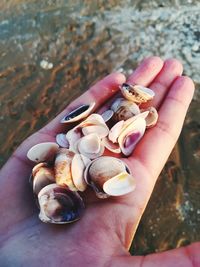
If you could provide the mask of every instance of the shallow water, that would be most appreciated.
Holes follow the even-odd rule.
[[[0,130],[0,160],[1,166],[21,141],[38,129],[62,110],[65,106],[88,88],[94,82],[114,70],[122,69],[128,74],[144,57],[156,54],[165,58],[175,56],[183,62],[185,73],[194,79],[198,89],[200,82],[199,68],[200,60],[200,5],[199,1],[164,1],[127,1],[85,1],[49,1],[17,0],[9,1],[3,0],[0,4],[0,53],[1,57],[0,66]],[[200,194],[199,165],[200,161],[199,122],[199,91],[197,90],[189,112],[187,116],[182,134],[157,183],[153,194],[140,224],[131,250],[132,254],[145,254],[155,251],[162,251],[167,249],[181,246],[200,239]],[[48,61],[50,69],[45,69],[42,64],[43,60]]]

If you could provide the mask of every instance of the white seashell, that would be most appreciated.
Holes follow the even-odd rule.
[[[108,137],[106,137],[102,139],[102,142],[105,147],[110,151],[117,154],[121,153],[121,150],[118,144],[114,144],[113,142],[108,139]]]
[[[44,162],[37,164],[32,170],[32,180],[33,192],[37,195],[42,188],[49,184],[53,183],[54,182],[55,184],[55,177],[53,169],[54,168],[48,167],[49,166],[45,163]]]
[[[118,122],[110,129],[108,137],[110,141],[113,141],[111,142],[116,143],[119,135],[120,134],[124,124],[124,121],[123,120]]]
[[[53,142],[46,142],[44,143],[40,143],[35,145],[28,150],[27,156],[31,161],[38,162],[47,161],[52,161],[54,158],[57,152],[59,147],[58,144],[57,144]]]
[[[79,126],[84,127],[88,125],[93,125],[93,124],[95,125],[102,124],[106,126],[106,125],[101,115],[96,113],[93,113],[82,122],[79,125]]]
[[[56,135],[56,141],[59,146],[65,148],[69,148],[69,142],[66,137],[66,134],[62,133],[60,133]]]
[[[103,187],[104,183],[121,173],[127,172],[130,173],[128,166],[122,161],[119,159],[112,157],[107,156],[103,156],[94,160],[89,164],[85,170],[84,175],[84,176],[86,183],[92,187],[96,194],[98,198],[106,198],[110,196],[108,194],[104,192]]]
[[[108,135],[109,131],[109,129],[103,125],[93,125],[95,126],[91,125],[93,126],[87,126],[83,128],[82,127],[82,131],[85,136],[91,134],[95,133],[96,134],[101,138],[103,138]]]
[[[122,131],[126,129],[127,127],[128,126],[132,123],[139,118],[141,118],[146,119],[147,115],[148,117],[149,111],[145,111],[143,112],[142,112],[136,115],[131,118],[130,118],[124,122],[123,126]]]
[[[125,156],[129,156],[132,152],[137,144],[144,134],[146,126],[146,122],[144,118],[139,117],[127,126],[120,134],[118,138],[118,142],[122,152]]]
[[[107,194],[111,196],[121,196],[127,194],[131,192],[135,189],[135,180],[132,175],[131,175],[126,172],[123,172],[106,181],[103,185],[103,191]]]
[[[102,155],[104,151],[104,147],[101,142],[101,140],[97,134],[93,133],[85,136],[80,139],[78,143],[78,149],[79,153],[80,153],[85,156],[91,159],[97,158],[98,157]]]
[[[61,121],[61,123],[68,123],[75,122],[81,120],[89,115],[93,109],[95,105],[95,102],[92,103],[88,105],[86,104],[82,105],[79,107],[73,110],[64,117]]]
[[[158,114],[157,110],[153,107],[149,107],[151,108],[148,108],[149,113],[147,117],[145,118],[146,122],[146,127],[149,128],[153,127],[157,122],[158,118]]]
[[[75,153],[79,152],[77,150],[77,141],[79,141],[79,139],[83,136],[82,132],[82,128],[78,126],[74,127],[74,128],[67,132],[66,137],[67,141],[68,139],[69,145],[69,149]]]
[[[113,120],[117,122],[121,120],[126,120],[140,113],[140,109],[139,109],[138,105],[133,102],[127,100],[123,100],[119,103],[118,107],[114,113],[113,118]]]
[[[114,113],[113,110],[109,109],[110,110],[107,110],[101,114],[102,118],[103,118],[104,122],[108,122],[112,117]]]
[[[75,154],[75,155],[72,160],[71,167],[72,178],[74,183],[74,184],[79,191],[83,191],[86,189],[87,185],[84,179],[84,171],[87,165],[91,162],[90,159],[89,159],[83,155],[79,154]]]
[[[77,191],[77,189],[74,184],[72,179],[71,168],[71,163],[74,156],[74,152],[64,148],[63,148],[61,149],[60,149],[56,156],[54,167],[55,173],[55,179],[57,184],[62,186],[66,186],[72,191]]]
[[[146,102],[152,99],[155,95],[154,91],[141,85],[136,85],[126,84],[126,83],[122,85],[120,89],[122,94],[126,99],[134,102],[139,104],[142,103]]]

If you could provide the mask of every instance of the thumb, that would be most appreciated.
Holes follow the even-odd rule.
[[[117,263],[112,266],[119,267],[155,267],[159,266],[160,267],[200,267],[200,242],[196,243],[194,243],[188,246],[159,253],[152,254],[145,256],[122,256],[117,258],[115,262]]]

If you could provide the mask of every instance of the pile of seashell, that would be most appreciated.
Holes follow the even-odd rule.
[[[150,107],[146,109],[141,109],[141,104],[153,99],[155,93],[150,89],[139,85],[123,84],[120,88],[123,97],[116,98],[108,110],[101,114],[91,113],[94,108],[95,102],[88,105],[83,105],[72,111],[61,120],[61,123],[72,123],[82,121],[66,133],[61,133],[56,136],[56,143],[51,142],[41,143],[36,145],[29,149],[27,156],[30,160],[37,163],[32,170],[31,179],[34,194],[36,195],[37,201],[40,211],[39,218],[44,222],[59,224],[69,223],[78,220],[81,216],[85,207],[83,200],[77,191],[83,192],[88,185],[93,189],[97,197],[102,198],[106,198],[110,196],[121,196],[131,192],[135,189],[135,180],[128,167],[123,160],[110,156],[105,156],[105,150],[126,156],[130,156],[136,145],[142,137],[146,129],[155,125],[158,118],[158,113],[154,107]]]

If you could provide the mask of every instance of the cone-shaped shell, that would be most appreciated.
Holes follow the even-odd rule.
[[[84,172],[87,165],[91,162],[90,159],[89,159],[83,155],[79,154],[75,154],[75,155],[72,160],[71,169],[72,176],[73,182],[76,187],[79,191],[83,191],[86,189],[87,185],[84,178]]]
[[[144,118],[138,118],[138,119],[134,121],[130,124],[123,130],[119,136],[118,141],[120,147],[122,152],[125,156],[129,156],[133,151],[136,145],[142,137],[144,134],[146,126],[146,122]]]
[[[46,223],[60,224],[64,224],[73,222],[79,219],[81,216],[84,210],[84,204],[82,199],[78,193],[77,192],[73,192],[66,188],[58,185],[56,184],[50,184],[45,187],[39,192],[38,197],[38,201],[40,209],[40,213],[39,216],[40,220]]]
[[[128,100],[132,101],[139,104],[146,102],[152,99],[155,95],[155,94],[152,90],[141,85],[135,85],[127,84],[123,84],[121,87],[121,91],[123,96]]]
[[[54,167],[55,173],[55,179],[57,184],[63,186],[67,186],[70,190],[75,191],[77,191],[77,189],[74,184],[72,179],[71,168],[71,163],[74,156],[74,153],[68,149],[62,148],[63,149],[59,149],[59,151],[56,156]]]
[[[135,179],[131,175],[126,172],[123,172],[106,181],[103,185],[103,189],[105,193],[111,196],[121,196],[129,193],[135,190]]]
[[[61,121],[61,123],[70,123],[74,122],[79,121],[86,117],[90,114],[93,109],[95,105],[94,101],[93,103],[92,103],[88,105],[86,104],[87,105],[82,105],[79,107],[73,110],[66,115]]]
[[[27,157],[32,161],[37,162],[41,162],[45,161],[48,162],[53,161],[57,152],[59,147],[58,144],[57,144],[53,142],[44,142],[46,143],[41,143],[37,144],[30,148],[27,154]]]
[[[35,166],[34,167],[32,171],[32,177],[31,175],[32,181],[31,181],[33,188],[33,192],[37,195],[42,188],[49,184],[54,183],[55,183],[55,178],[54,171],[52,167],[49,167],[47,163],[40,163]]]

